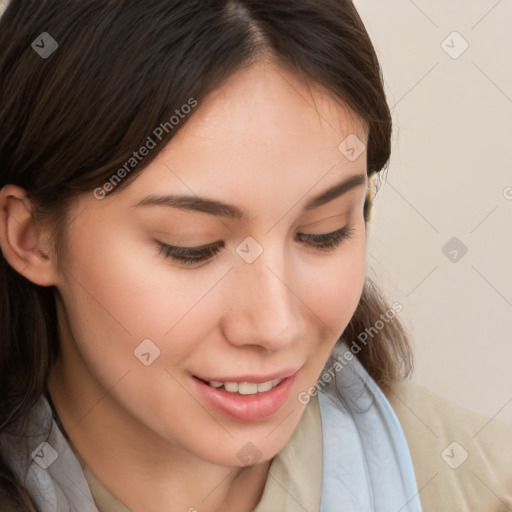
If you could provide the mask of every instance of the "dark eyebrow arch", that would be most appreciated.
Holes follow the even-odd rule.
[[[212,199],[190,195],[149,195],[133,205],[134,208],[149,206],[163,206],[186,210],[197,211],[231,219],[244,220],[246,215],[244,211],[233,205],[228,204]],[[310,211],[335,199],[353,189],[366,183],[366,174],[357,174],[345,179],[339,183],[310,199],[303,208],[303,212]]]

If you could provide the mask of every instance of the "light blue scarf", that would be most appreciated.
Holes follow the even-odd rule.
[[[406,439],[398,419],[385,396],[357,359],[349,350],[344,341],[332,354],[317,382],[328,380],[330,375],[335,374],[318,394],[322,423],[323,447],[323,484],[320,512],[422,512],[413,466]]]

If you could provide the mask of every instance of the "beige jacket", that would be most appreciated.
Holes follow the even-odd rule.
[[[469,411],[416,384],[404,381],[386,395],[400,421],[409,446],[414,466],[420,498],[424,512],[512,512],[512,428],[503,423]]]

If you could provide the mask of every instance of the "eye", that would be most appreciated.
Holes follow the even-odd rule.
[[[156,240],[159,246],[159,254],[163,254],[166,257],[187,265],[192,265],[206,261],[214,257],[220,250],[220,248],[224,246],[223,242],[192,248],[173,246],[166,244],[160,241]]]
[[[344,241],[352,237],[354,230],[353,228],[347,225],[336,231],[325,234],[309,234],[297,233],[297,237],[317,249],[325,251],[329,251],[334,249]]]
[[[158,243],[159,254],[163,254],[166,257],[186,265],[194,265],[212,259],[220,250],[225,245],[223,241],[213,244],[191,248],[186,247],[172,246],[158,240],[154,240]],[[354,229],[347,225],[336,231],[325,234],[311,234],[297,233],[297,238],[304,243],[324,252],[328,252],[332,251],[344,241],[352,237]]]

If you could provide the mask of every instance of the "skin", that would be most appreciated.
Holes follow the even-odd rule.
[[[50,376],[49,388],[59,416],[75,448],[93,473],[132,511],[186,510],[237,512],[253,510],[261,497],[272,457],[285,446],[299,422],[305,407],[296,396],[314,385],[334,345],[352,317],[362,292],[366,259],[366,227],[362,213],[368,182],[306,214],[300,211],[307,200],[350,175],[366,173],[366,150],[353,162],[344,157],[337,147],[350,133],[367,143],[366,127],[352,113],[317,84],[309,84],[267,60],[235,73],[226,84],[202,102],[174,139],[129,186],[100,201],[88,192],[76,200],[61,261],[51,250],[51,226],[37,226],[30,217],[31,205],[23,189],[9,184],[0,193],[0,231],[2,250],[9,263],[28,279],[43,286],[55,286],[62,353]],[[206,404],[192,385],[191,375],[266,374],[289,367],[301,368],[289,398],[279,412],[261,421],[243,422],[228,418]],[[204,213],[161,207],[132,208],[133,204],[149,194],[190,193],[231,203],[247,211],[248,220],[225,219]],[[190,267],[159,255],[155,238],[169,244],[195,247],[223,240],[226,245],[212,260]],[[328,253],[296,240],[296,233],[320,234],[334,231],[350,223],[353,236]],[[147,337],[162,351],[150,366],[144,366],[134,355],[134,349]],[[234,250],[249,235],[263,248],[263,253],[249,265]],[[236,454],[248,441],[254,443],[263,455],[257,464],[245,467]]]

